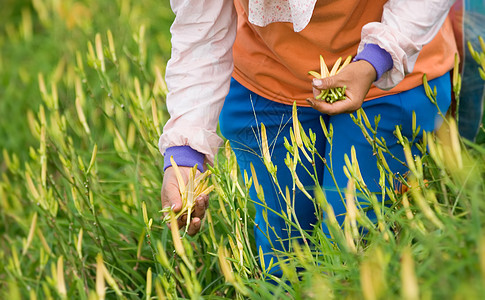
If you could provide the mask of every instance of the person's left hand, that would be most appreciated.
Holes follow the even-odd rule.
[[[172,165],[165,170],[163,180],[161,192],[161,196],[162,208],[171,207],[174,213],[178,213],[182,208],[182,200],[180,196],[180,192],[177,178]],[[187,233],[192,236],[199,232],[202,224],[202,220],[209,205],[209,196],[204,194],[196,198],[193,214],[191,214],[191,218]],[[190,167],[179,166],[180,173],[186,185],[191,171]],[[177,221],[178,228],[181,229],[187,225],[187,214],[183,214]],[[197,171],[197,175],[201,172]],[[170,223],[166,224],[170,227]],[[165,213],[166,216],[169,213]]]
[[[307,102],[315,109],[325,114],[334,115],[344,113],[351,113],[359,109],[362,105],[364,99],[372,84],[376,79],[376,72],[374,68],[369,62],[362,60],[351,63],[345,67],[337,74],[333,76],[320,79],[313,79],[313,91],[314,97],[307,99]],[[339,100],[331,104],[321,100],[316,100],[315,97],[320,94],[321,90],[340,87],[343,87],[346,86],[345,94],[346,98],[343,100]]]

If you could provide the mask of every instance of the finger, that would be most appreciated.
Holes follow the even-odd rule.
[[[178,183],[176,178],[171,167],[166,170],[164,177],[164,180],[161,191],[161,195],[162,209],[169,207],[175,212],[179,212],[182,208],[182,202],[179,189]]]
[[[182,202],[178,190],[174,191],[170,189],[164,188],[163,187],[161,193],[162,209],[169,207],[170,207],[172,211],[177,212],[181,210],[182,206]]]
[[[200,219],[196,217],[194,218],[193,218],[189,226],[187,233],[191,236],[192,236],[199,232],[201,225],[201,219]]]
[[[349,113],[353,112],[358,108],[351,100],[347,98],[333,103],[329,103],[325,101],[320,101],[313,99],[308,98],[307,101],[313,108],[322,113],[329,115],[334,115],[344,113]]]
[[[313,87],[318,90],[322,90],[326,89],[335,88],[343,86],[342,82],[340,82],[340,76],[336,75],[334,76],[318,79],[314,78],[312,83]]]
[[[313,92],[313,96],[315,99],[319,96],[322,91],[317,89],[314,87],[312,88]]]
[[[174,213],[178,213],[182,208],[182,201],[178,188],[178,184],[177,186],[177,190],[171,190],[167,191],[168,199],[169,199],[168,202],[171,208],[171,209]]]
[[[193,215],[195,217],[199,217],[197,218],[203,219],[204,215],[205,215],[206,205],[206,200],[204,199],[209,198],[205,195],[201,195],[196,199],[195,203]]]
[[[204,202],[206,210],[209,208],[209,197],[208,196],[204,198]]]
[[[181,229],[186,227],[187,225],[187,216],[188,218],[187,214],[183,214],[183,215],[179,217],[177,221],[178,225],[179,228]]]

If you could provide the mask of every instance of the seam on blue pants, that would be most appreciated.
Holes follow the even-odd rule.
[[[250,197],[255,203],[256,210],[255,223],[255,236],[257,248],[262,248],[265,258],[266,269],[272,258],[274,263],[278,261],[277,252],[288,250],[288,238],[298,238],[299,233],[288,228],[284,220],[272,211],[286,212],[286,205],[279,195],[280,190],[276,187],[261,158],[260,139],[260,123],[265,125],[273,163],[277,168],[278,181],[283,192],[286,186],[292,191],[292,180],[291,175],[284,161],[287,151],[284,145],[284,138],[290,140],[290,134],[292,106],[271,101],[250,91],[232,78],[231,86],[220,115],[220,126],[222,135],[229,140],[234,151],[241,171],[251,174],[250,163],[254,165],[258,180],[264,191],[264,205],[257,196],[253,186],[250,191]],[[332,162],[336,185],[326,169],[324,162],[319,159],[315,162],[318,183],[323,187],[328,202],[332,205],[339,222],[343,221],[345,210],[343,199],[337,191],[337,186],[343,190],[348,182],[343,170],[345,153],[349,156],[351,147],[355,147],[360,168],[365,182],[372,192],[381,192],[378,184],[379,174],[372,148],[365,139],[360,129],[352,120],[349,114],[330,116],[324,115],[309,107],[298,107],[298,117],[305,132],[311,129],[317,135],[316,146],[320,155],[325,157],[327,164]],[[384,137],[388,146],[395,156],[404,161],[404,154],[393,133],[396,125],[402,126],[402,135],[412,138],[412,115],[415,110],[417,126],[426,131],[433,131],[440,122],[436,107],[426,96],[422,85],[408,91],[364,102],[363,108],[372,124],[377,114],[381,116],[377,132],[378,137]],[[311,232],[319,219],[315,212],[314,203],[296,188],[294,209],[299,222],[303,229]],[[446,74],[429,82],[432,88],[436,86],[438,93],[438,104],[441,111],[445,114],[451,102],[451,93],[450,76]],[[327,125],[332,124],[334,130],[332,152],[332,158],[329,154],[330,148],[321,128],[320,117],[324,119]],[[311,188],[316,184],[303,167],[298,166],[296,171],[301,182],[312,193]],[[407,171],[403,165],[394,160],[389,156],[385,156],[389,166],[394,173],[399,172],[403,174]],[[301,159],[307,169],[313,170],[313,166],[305,159]],[[282,273],[277,266],[271,270],[277,277]],[[328,229],[323,225],[323,231],[328,234]],[[413,153],[419,152],[414,148]]]

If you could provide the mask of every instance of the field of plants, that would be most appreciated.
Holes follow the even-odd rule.
[[[339,226],[322,190],[315,188],[314,202],[332,233],[328,238],[317,223],[313,232],[303,231],[295,220],[291,208],[294,190],[313,190],[295,183],[293,191],[281,192],[289,207],[283,215],[289,228],[300,231],[305,238],[290,243],[292,249],[280,254],[281,279],[261,267],[261,255],[254,242],[254,207],[248,188],[264,189],[252,174],[240,174],[230,144],[224,144],[211,171],[210,184],[215,186],[210,198],[210,206],[200,233],[192,237],[164,224],[159,194],[163,175],[163,160],[157,145],[161,130],[168,117],[164,101],[167,91],[164,79],[165,65],[170,55],[170,25],[173,17],[168,0],[116,0],[112,1],[74,0],[2,0],[0,12],[0,240],[0,299],[233,299],[482,299],[485,292],[485,146],[460,138],[454,119],[447,119],[437,134],[425,133],[422,141],[408,141],[396,128],[410,171],[405,178],[389,171],[387,142],[376,137],[377,120],[369,120],[363,111],[355,113],[355,121],[376,152],[382,194],[369,193],[354,155],[348,157],[346,169],[350,183],[342,192],[348,210],[343,226]],[[292,123],[294,138],[289,144],[288,166],[295,167],[304,159],[318,160],[312,132],[303,132],[295,116]],[[263,142],[261,158],[272,173],[272,165],[264,130],[258,133]],[[485,43],[472,54],[485,75]],[[415,142],[421,151],[421,156],[411,156],[410,147]],[[364,211],[371,208],[378,220],[372,222]],[[433,87],[426,86],[430,101],[436,101]],[[331,141],[333,129],[321,126],[327,138]],[[460,76],[454,76],[455,93],[459,92]]]

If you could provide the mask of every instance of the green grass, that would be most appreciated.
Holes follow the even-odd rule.
[[[164,70],[164,64],[170,56],[170,39],[169,26],[174,18],[167,1],[145,1],[141,5],[128,0],[110,1],[48,1],[44,0],[30,1],[25,0],[19,1],[6,0],[8,3],[2,3],[0,33],[0,96],[1,100],[0,105],[0,133],[1,147],[18,154],[24,159],[28,157],[28,147],[36,145],[31,137],[26,117],[27,110],[36,111],[41,103],[41,96],[37,79],[39,73],[43,74],[48,85],[54,83],[58,85],[61,104],[68,105],[74,96],[72,88],[75,70],[76,53],[79,52],[84,58],[87,51],[87,41],[94,41],[94,35],[99,32],[104,35],[109,28],[112,32],[120,53],[137,51],[133,37],[139,30],[141,26],[145,26],[147,34],[145,44],[146,52],[142,66],[151,72],[154,65]],[[92,92],[95,99],[102,96],[99,85]],[[137,66],[132,65],[126,72],[136,72]]]
[[[160,191],[163,176],[162,158],[156,147],[161,128],[168,116],[164,103],[166,91],[162,75],[170,50],[168,27],[173,17],[166,1],[63,1],[64,10],[58,6],[60,2],[47,0],[25,1],[8,1],[7,9],[0,10],[0,19],[7,20],[0,29],[0,147],[2,151],[0,165],[0,298],[13,299],[192,298],[268,298],[321,299],[325,297],[339,299],[441,299],[445,298],[478,299],[485,291],[485,235],[483,231],[485,216],[485,147],[460,140],[452,120],[448,121],[438,135],[427,134],[420,147],[431,151],[406,162],[412,170],[405,181],[388,172],[383,157],[379,156],[378,164],[390,206],[383,206],[375,194],[369,192],[359,176],[358,162],[349,157],[347,168],[351,184],[344,192],[349,202],[357,195],[372,204],[378,218],[376,224],[370,221],[356,203],[355,218],[349,215],[342,229],[329,218],[325,221],[332,231],[332,239],[327,238],[318,225],[313,233],[304,233],[306,243],[293,243],[289,252],[281,253],[283,278],[275,278],[260,266],[259,250],[253,245],[254,207],[247,193],[256,180],[249,174],[239,174],[235,158],[228,143],[219,155],[211,179],[216,188],[211,197],[209,211],[199,235],[180,239],[162,223]],[[374,129],[360,110],[355,120],[378,153],[387,151],[384,141],[376,141]],[[309,159],[318,159],[310,132],[300,133]],[[331,209],[321,192],[313,200],[319,210],[331,216]],[[289,214],[281,214],[291,228],[300,230],[293,217]],[[355,233],[355,223],[369,232],[364,236]],[[296,140],[290,142],[291,154],[300,151]],[[69,12],[86,15],[76,22]],[[398,184],[408,186],[407,191],[398,192]],[[271,161],[266,157],[265,163],[272,173]],[[108,30],[113,33],[113,45],[109,41]],[[409,147],[409,141],[402,139],[403,148]],[[327,128],[327,138],[332,139],[331,129]],[[292,163],[299,164],[299,159],[291,156]],[[292,193],[285,198],[291,204]]]

